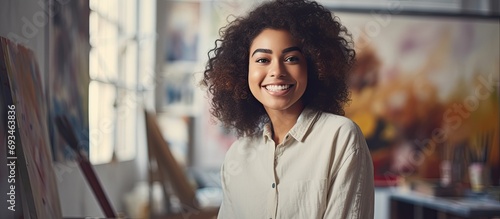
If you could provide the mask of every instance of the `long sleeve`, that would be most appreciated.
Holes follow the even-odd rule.
[[[345,155],[338,172],[333,177],[331,186],[329,189],[327,208],[323,218],[328,219],[332,218],[353,219],[366,219],[374,217],[374,194],[373,171],[373,166],[370,154],[365,142],[364,139],[357,138],[356,144],[360,144],[360,145]]]

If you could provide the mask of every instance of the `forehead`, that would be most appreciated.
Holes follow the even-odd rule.
[[[294,39],[289,31],[280,29],[265,29],[262,31],[255,37],[250,46],[251,49],[262,48],[268,48],[290,46],[297,46],[297,43],[295,39]]]

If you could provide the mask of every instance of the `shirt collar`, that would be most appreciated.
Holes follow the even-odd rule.
[[[320,113],[319,112],[306,107],[301,113],[298,118],[296,123],[289,132],[290,136],[291,136],[295,139],[300,142],[303,142],[309,130],[310,130],[314,123],[317,119]],[[272,126],[270,122],[269,122],[264,125],[263,130],[263,136],[265,140],[273,139],[272,138]]]

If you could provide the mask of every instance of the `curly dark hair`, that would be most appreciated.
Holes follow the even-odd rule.
[[[251,93],[248,82],[249,50],[254,38],[265,29],[277,29],[289,31],[294,39],[300,42],[301,50],[307,61],[308,81],[307,87],[302,99],[305,106],[320,111],[344,115],[343,105],[349,101],[349,93],[347,83],[347,74],[354,63],[355,53],[351,36],[336,16],[316,2],[303,0],[277,0],[260,5],[246,16],[237,18],[219,31],[221,38],[215,41],[215,48],[208,52],[208,59],[201,84],[207,88],[211,98],[211,106],[210,113],[222,122],[225,127],[234,128],[239,136],[256,134],[260,129],[262,123],[270,121],[263,106]]]

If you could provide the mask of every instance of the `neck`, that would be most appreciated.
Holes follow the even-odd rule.
[[[283,142],[285,136],[296,123],[298,118],[304,107],[301,107],[294,110],[266,110],[271,122],[273,131],[273,139],[276,145],[277,145]]]

